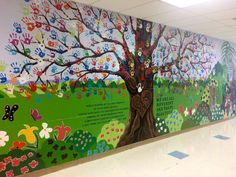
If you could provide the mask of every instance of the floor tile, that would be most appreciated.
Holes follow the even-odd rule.
[[[229,137],[221,135],[217,135],[215,136],[214,137],[221,140],[226,140],[231,139]]]

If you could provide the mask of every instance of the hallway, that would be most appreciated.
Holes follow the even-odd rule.
[[[47,177],[54,177],[58,176],[63,177],[129,177],[223,177],[235,177],[236,173],[236,155],[235,151],[236,143],[236,134],[235,129],[236,123],[236,119],[232,119],[224,122],[175,136],[129,150],[118,154],[69,168],[44,176]],[[169,155],[172,151],[178,158]]]

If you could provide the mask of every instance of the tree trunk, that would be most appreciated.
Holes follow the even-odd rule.
[[[137,28],[135,34],[135,40],[136,44],[135,48],[136,52],[134,58],[128,58],[128,64],[129,72],[132,73],[130,78],[125,79],[126,86],[128,91],[130,95],[130,105],[129,122],[117,146],[118,147],[130,144],[150,138],[156,137],[155,126],[153,114],[153,75],[146,71],[151,68],[152,62],[152,54],[150,51],[152,35],[152,29],[153,23],[143,20],[137,18]]]
[[[153,90],[152,86],[153,86],[152,81],[147,81],[149,86],[151,85],[151,87],[147,87],[147,83],[145,86],[144,90],[140,93],[136,92],[130,93],[130,105],[129,122],[126,128],[124,133],[120,139],[119,143],[118,143],[117,147],[119,147],[137,142],[150,138],[152,138],[156,136],[154,119],[153,114]]]

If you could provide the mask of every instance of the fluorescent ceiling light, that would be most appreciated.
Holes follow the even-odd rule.
[[[181,8],[190,6],[202,3],[208,1],[206,0],[160,0],[167,3],[178,7]]]

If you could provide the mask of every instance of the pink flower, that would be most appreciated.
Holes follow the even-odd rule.
[[[14,175],[13,170],[8,170],[10,171],[5,172],[6,177],[14,177]]]
[[[25,174],[29,172],[29,168],[26,166],[25,166],[20,169],[22,174]]]
[[[6,163],[2,162],[0,162],[0,172],[6,170]]]
[[[38,166],[38,162],[34,160],[28,164],[31,168],[36,168]]]
[[[32,157],[33,155],[32,151],[31,153],[30,151],[28,154],[28,157]]]
[[[13,167],[16,167],[20,165],[20,159],[18,158],[14,158],[14,160],[13,158],[11,162]]]
[[[22,155],[20,159],[22,160],[20,161],[26,161],[27,160],[27,156],[26,155]]]
[[[12,157],[10,156],[5,158],[4,157],[4,162],[7,164],[11,163],[12,159]]]

